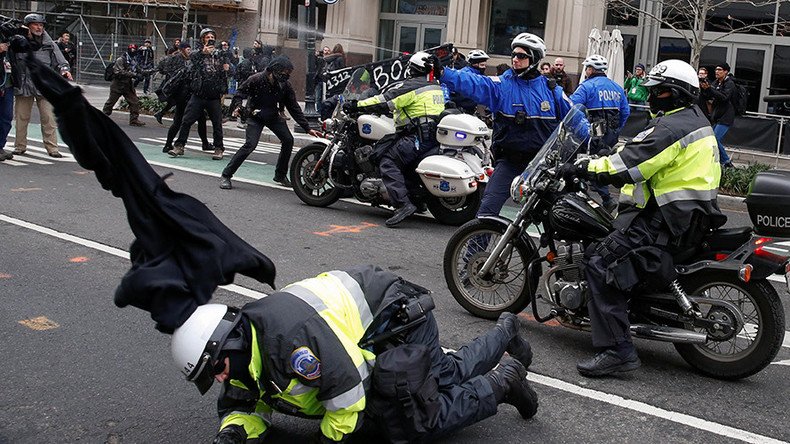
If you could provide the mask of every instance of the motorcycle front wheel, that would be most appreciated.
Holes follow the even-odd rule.
[[[313,171],[325,148],[324,144],[314,143],[300,149],[292,161],[290,169],[293,190],[300,199],[305,203],[312,206],[321,207],[329,206],[339,200],[343,191],[333,185],[329,177],[329,162],[325,163],[313,176]]]
[[[785,318],[782,303],[774,287],[766,280],[743,282],[733,272],[712,271],[696,274],[683,283],[686,290],[693,297],[719,299],[729,302],[739,309],[743,322],[737,333],[717,339],[717,333],[688,325],[685,327],[708,334],[709,340],[704,344],[674,344],[683,359],[693,367],[705,375],[719,379],[732,380],[744,378],[755,374],[770,364],[777,354],[783,342],[785,331]],[[707,319],[733,319],[732,315],[726,307],[700,304],[700,310]]]
[[[444,255],[443,266],[445,279],[451,293],[458,303],[473,315],[488,319],[497,319],[502,312],[519,313],[532,301],[527,276],[527,267],[531,258],[530,250],[519,242],[510,242],[491,272],[484,276],[477,276],[478,273],[507,228],[506,224],[494,220],[484,219],[475,219],[461,226],[449,240]]]
[[[485,188],[485,184],[478,184],[478,189],[474,193],[464,196],[440,198],[432,195],[427,199],[426,203],[431,214],[441,223],[446,225],[457,226],[461,225],[471,220],[475,217],[480,205]]]

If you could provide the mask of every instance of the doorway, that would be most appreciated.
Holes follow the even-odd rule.
[[[444,40],[446,32],[446,25],[408,22],[402,22],[398,21],[396,24],[396,34],[395,41],[398,52],[402,54],[406,52],[412,54],[418,51],[433,47],[440,46]]]

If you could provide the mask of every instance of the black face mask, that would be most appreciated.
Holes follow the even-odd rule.
[[[288,81],[290,77],[290,73],[280,72],[276,72],[274,73],[273,74],[274,78],[280,82],[284,82]]]
[[[670,95],[666,97],[662,98],[656,97],[651,90],[651,93],[648,99],[649,104],[651,112],[655,114],[659,112],[668,112],[676,108],[676,101],[674,95]]]
[[[471,67],[476,70],[481,74],[485,74],[485,68],[474,66]]]

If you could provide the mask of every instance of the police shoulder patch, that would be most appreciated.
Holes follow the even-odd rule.
[[[655,129],[655,127],[651,127],[641,132],[635,136],[632,140],[634,142],[641,142],[645,140]]]
[[[308,380],[313,380],[321,376],[321,369],[320,360],[315,355],[309,347],[304,346],[298,348],[292,352],[290,360],[291,366],[294,372]]]

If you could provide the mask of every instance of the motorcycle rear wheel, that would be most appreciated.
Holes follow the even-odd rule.
[[[480,205],[485,188],[484,184],[479,184],[477,191],[469,195],[450,198],[441,198],[433,196],[425,200],[430,212],[439,222],[446,225],[457,226],[461,225],[471,220],[475,217]]]
[[[683,284],[689,295],[700,297],[725,300],[739,307],[745,323],[742,329],[729,340],[715,341],[710,339],[704,344],[674,344],[678,352],[685,361],[701,373],[718,379],[733,380],[745,378],[757,373],[770,364],[777,354],[783,342],[785,331],[785,317],[781,300],[773,286],[767,280],[757,280],[746,283],[737,278],[733,272],[711,271],[703,274],[699,273],[686,279]],[[709,305],[699,307],[704,315],[709,317],[726,315],[726,311]],[[694,328],[704,333],[706,329]]]
[[[474,219],[459,228],[450,239],[445,250],[443,264],[445,279],[452,295],[461,306],[475,316],[488,319],[497,319],[502,312],[518,313],[528,306],[531,300],[531,295],[527,278],[527,267],[531,258],[529,250],[521,243],[515,242],[506,257],[497,264],[490,275],[482,278],[476,275],[507,228],[504,223],[486,219]]]
[[[324,144],[314,143],[300,149],[292,161],[290,169],[290,174],[292,182],[292,187],[296,195],[306,204],[318,207],[326,207],[336,202],[342,195],[342,190],[334,186],[329,177],[329,162],[325,163],[319,170],[314,178],[310,177],[314,167],[320,158],[325,148]]]

